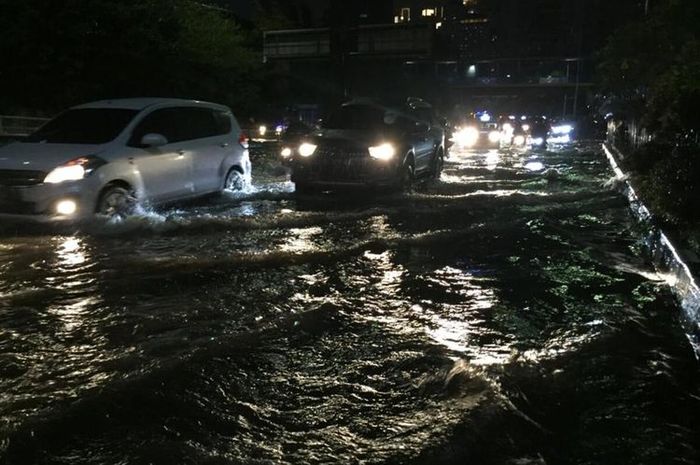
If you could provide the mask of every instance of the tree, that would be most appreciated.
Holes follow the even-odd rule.
[[[627,25],[613,34],[599,56],[598,75],[600,83],[605,92],[613,96],[619,108],[644,124],[658,134],[679,134],[690,128],[699,128],[697,110],[700,99],[700,38],[697,26],[700,21],[700,6],[696,0],[666,0],[657,5],[643,20]]]
[[[2,34],[0,53],[0,104],[5,111],[35,109],[50,113],[70,105],[94,99],[142,96],[159,96],[209,99],[236,106],[251,105],[256,96],[255,75],[259,60],[246,41],[246,34],[235,22],[218,11],[187,0],[145,0],[127,5],[118,0],[66,0],[62,2],[0,0],[0,30]]]

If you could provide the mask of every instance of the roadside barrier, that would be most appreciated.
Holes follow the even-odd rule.
[[[619,166],[617,160],[621,158],[621,154],[610,143],[604,143],[603,148],[618,181],[622,183],[624,193],[628,198],[632,212],[639,221],[648,226],[645,233],[644,244],[655,268],[665,278],[681,307],[684,325],[690,342],[699,360],[700,358],[700,288],[697,280],[690,268],[683,259],[677,248],[662,229],[651,223],[652,216],[650,212],[638,196],[626,175]]]

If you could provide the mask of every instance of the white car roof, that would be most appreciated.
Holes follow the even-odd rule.
[[[87,103],[72,107],[72,109],[103,108],[116,108],[123,109],[142,110],[148,107],[156,105],[185,105],[189,106],[196,105],[210,106],[225,110],[229,109],[222,105],[202,101],[170,98],[126,98],[124,99],[116,99],[104,100]]]

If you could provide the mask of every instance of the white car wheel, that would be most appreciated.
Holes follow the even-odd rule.
[[[136,205],[136,200],[133,194],[126,188],[119,186],[113,186],[107,188],[100,197],[97,208],[97,213],[103,215],[110,217],[116,217],[114,216],[124,217],[133,213]]]
[[[224,190],[227,191],[235,192],[244,190],[246,183],[246,179],[242,173],[235,169],[231,169],[227,175],[224,184]]]

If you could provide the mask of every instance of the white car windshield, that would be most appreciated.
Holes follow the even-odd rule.
[[[59,143],[68,144],[102,144],[112,141],[119,135],[138,112],[137,110],[104,108],[87,108],[66,111],[47,123],[27,138],[25,142]]]

